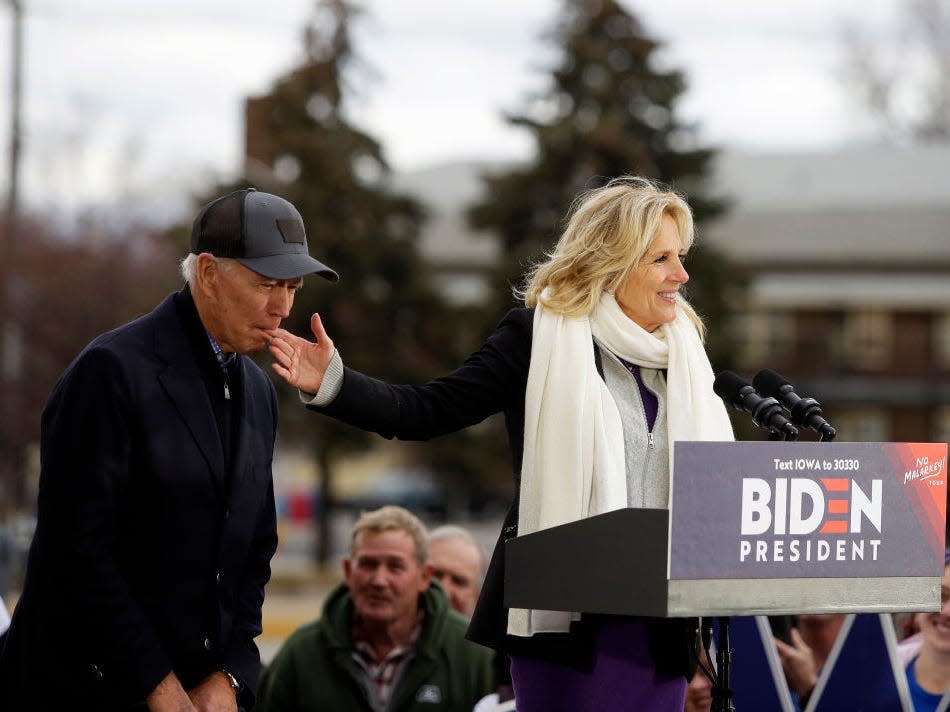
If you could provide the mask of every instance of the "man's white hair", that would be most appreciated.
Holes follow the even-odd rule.
[[[483,549],[470,531],[462,527],[455,525],[442,525],[430,531],[429,536],[429,541],[430,545],[434,542],[441,540],[457,540],[462,541],[468,544],[478,552],[479,566],[479,579],[483,578],[485,573],[487,563]]]
[[[193,287],[196,278],[197,270],[198,254],[190,253],[180,262],[180,272],[184,280],[188,285]],[[221,258],[212,256],[213,258],[222,268],[225,271],[232,269],[235,260],[231,258]]]

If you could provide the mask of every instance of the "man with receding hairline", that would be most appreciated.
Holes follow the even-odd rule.
[[[344,582],[331,592],[324,604],[322,617],[295,630],[263,673],[255,712],[427,712],[438,710],[471,710],[479,699],[494,688],[491,669],[492,651],[465,640],[467,621],[451,609],[441,586],[431,582],[431,567],[426,563],[428,536],[420,520],[401,507],[388,506],[363,514],[352,529],[350,556],[343,561]]]
[[[471,618],[479,596],[486,563],[483,551],[469,531],[461,527],[453,525],[444,525],[431,530],[429,540],[429,563],[433,571],[433,575],[448,595],[452,608],[467,618]]]

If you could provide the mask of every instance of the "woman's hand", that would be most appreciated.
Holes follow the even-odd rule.
[[[283,329],[277,329],[270,333],[271,339],[268,345],[268,349],[276,361],[272,366],[275,372],[289,384],[312,396],[318,392],[328,365],[334,353],[334,346],[324,329],[319,314],[313,314],[311,318],[311,328],[316,342],[310,342],[294,335]]]

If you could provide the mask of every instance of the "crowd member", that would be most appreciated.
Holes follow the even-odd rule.
[[[892,619],[895,631],[897,641],[901,642],[915,636],[919,636],[920,632],[916,622],[916,614],[909,612],[892,613]]]
[[[433,569],[433,575],[448,593],[453,609],[470,618],[473,612],[479,595],[486,562],[481,548],[471,533],[466,529],[452,525],[445,525],[430,531],[429,561]],[[514,709],[514,695],[511,683],[509,657],[502,651],[496,651],[493,664],[497,686],[496,691],[485,697],[476,705],[475,712],[501,712]]]
[[[0,649],[2,649],[5,638],[5,635],[9,627],[10,621],[8,610],[1,596],[0,599]]]
[[[472,712],[517,712],[516,707],[516,702],[514,698],[510,698],[506,700],[500,700],[498,694],[494,693],[479,701]]]
[[[427,563],[427,531],[416,517],[400,507],[387,506],[362,515],[352,529],[350,556],[343,561],[344,582],[329,594],[320,618],[299,628],[288,638],[262,676],[256,712],[404,712],[472,709],[478,700],[495,687],[491,669],[491,651],[464,640],[466,620],[450,608],[448,599],[439,585],[430,585],[432,570]]]
[[[944,696],[950,693],[950,551],[945,556],[945,567],[941,585],[941,609],[937,612],[916,613],[915,622],[920,632],[898,644],[898,657],[904,666],[915,712],[935,712]]]
[[[713,700],[712,692],[713,684],[702,669],[697,669],[688,684],[684,708],[684,712],[711,712]],[[701,662],[709,668],[708,657],[704,648],[700,645]]]
[[[462,527],[451,525],[445,525],[432,530],[429,536],[428,561],[432,568],[433,575],[448,595],[452,608],[467,618],[471,617],[480,592],[485,566],[485,556],[480,546],[471,533]]]
[[[816,685],[820,674],[829,656],[842,625],[846,618],[846,614],[801,614],[796,617],[796,625],[789,630],[789,643],[775,637],[776,647],[790,691],[794,693],[800,706],[805,707]]]
[[[276,393],[266,374],[246,354],[264,350],[271,331],[288,315],[304,275],[316,273],[335,281],[336,274],[309,255],[303,222],[295,207],[278,196],[243,189],[206,204],[194,221],[189,253],[180,265],[186,284],[147,315],[94,339],[62,374],[43,412],[37,523],[23,587],[0,658],[0,682],[4,709],[94,711],[146,709],[154,711],[231,710],[251,706],[261,666],[254,639],[261,631],[262,602],[277,541],[271,468],[277,419]]]
[[[274,369],[317,411],[390,438],[426,439],[473,425],[498,412],[505,412],[519,494],[506,517],[468,633],[471,640],[509,652],[518,712],[644,709],[681,712],[692,671],[685,621],[637,618],[615,619],[562,612],[507,609],[504,605],[504,542],[509,538],[623,507],[668,508],[673,441],[733,439],[724,404],[712,391],[713,373],[702,344],[703,325],[680,291],[689,277],[682,263],[694,237],[691,210],[680,196],[642,178],[621,177],[578,197],[554,252],[535,267],[518,295],[527,306],[510,311],[479,351],[453,373],[420,386],[392,386],[344,367],[317,314],[311,318],[315,344],[281,330],[273,334]]]

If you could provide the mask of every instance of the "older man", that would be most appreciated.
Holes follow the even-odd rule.
[[[186,285],[150,313],[92,341],[61,376],[43,412],[38,518],[24,586],[0,660],[0,693],[4,710],[76,710],[231,711],[252,705],[261,663],[254,639],[261,631],[261,608],[277,539],[271,470],[277,415],[275,392],[267,376],[245,355],[265,348],[271,331],[288,315],[304,275],[316,273],[335,282],[337,274],[309,255],[302,218],[290,203],[274,195],[244,189],[219,198],[203,208],[194,221],[189,256],[181,263]]]
[[[453,525],[444,525],[430,531],[428,564],[432,567],[433,575],[448,595],[452,608],[467,618],[471,618],[479,595],[486,563],[484,554],[478,543],[469,531],[461,527]]]
[[[419,519],[400,507],[388,506],[363,515],[353,528],[350,557],[343,561],[344,583],[331,592],[324,605],[322,617],[293,632],[263,675],[256,712],[421,712],[471,710],[479,699],[494,688],[491,669],[492,651],[464,640],[467,622],[451,608],[440,586],[430,585],[431,569],[426,563],[427,534]]]

